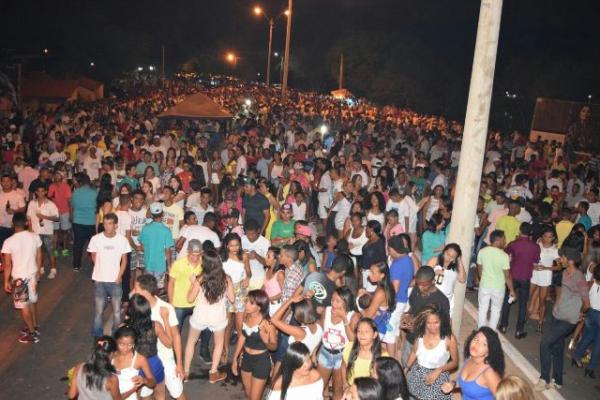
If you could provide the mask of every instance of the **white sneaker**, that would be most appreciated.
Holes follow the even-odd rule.
[[[549,384],[548,384],[547,388],[549,389],[553,389],[558,390],[562,388],[562,385],[557,384],[553,378]]]
[[[39,274],[40,272],[40,277],[44,275],[45,275],[45,269],[43,268],[41,268]]]
[[[53,279],[55,278],[57,273],[56,269],[52,268],[49,273],[47,278],[49,279]]]
[[[540,392],[548,389],[549,384],[544,380],[540,378],[534,386],[533,389],[538,392]]]

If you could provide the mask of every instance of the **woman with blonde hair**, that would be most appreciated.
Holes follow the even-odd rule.
[[[523,379],[517,376],[505,376],[499,383],[496,390],[496,400],[530,400],[534,399],[534,395],[531,386]]]

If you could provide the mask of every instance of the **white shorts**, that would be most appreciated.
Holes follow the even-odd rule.
[[[70,230],[72,226],[70,220],[70,215],[69,213],[59,214],[59,221],[53,223],[54,227],[54,230],[61,230],[65,231]]]
[[[328,210],[331,206],[331,202],[328,196],[326,199],[324,199],[318,198],[318,215],[320,219],[326,219],[328,215]]]
[[[27,289],[28,293],[27,300],[15,299],[13,296],[13,303],[15,309],[23,309],[29,304],[36,304],[38,300],[37,286],[37,282],[35,276],[25,279],[27,285]]]
[[[395,343],[399,335],[400,331],[400,323],[401,317],[404,312],[406,308],[407,303],[397,303],[394,311],[390,317],[389,324],[393,329],[387,331],[381,338],[382,342],[391,344]]]
[[[540,271],[534,270],[532,276],[531,280],[531,284],[534,284],[541,287],[548,287],[551,285],[552,281],[552,271],[548,270]]]
[[[161,359],[164,369],[165,380],[164,381],[165,385],[170,396],[176,399],[180,397],[183,393],[183,381],[177,375],[175,359],[171,358],[165,360]],[[140,392],[140,397],[149,397],[154,391],[153,389],[143,386]]]
[[[221,331],[225,329],[228,323],[227,319],[226,318],[223,322],[216,324],[208,324],[204,323],[201,321],[197,321],[194,319],[194,315],[189,319],[189,323],[192,328],[199,331],[204,331],[202,330],[208,329],[212,332],[217,332]]]

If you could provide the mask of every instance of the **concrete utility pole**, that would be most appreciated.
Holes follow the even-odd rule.
[[[282,84],[282,103],[285,104],[287,100],[287,87],[288,79],[289,57],[290,48],[291,32],[291,28],[293,8],[293,0],[288,0],[288,9],[286,33],[286,39],[284,57],[283,81]]]
[[[343,52],[340,56],[339,75],[338,80],[339,84],[339,88],[340,90],[343,89],[343,66],[344,63],[343,58]]]
[[[470,86],[459,164],[450,232],[446,242],[459,244],[462,250],[464,265],[468,272],[473,241],[476,212],[483,165],[489,118],[502,9],[503,0],[482,0],[481,4]],[[455,335],[459,335],[462,320],[466,285],[457,282],[454,291],[454,307],[452,311],[452,328]]]
[[[269,35],[268,50],[267,65],[266,84],[268,88],[270,85],[271,66],[272,46],[272,40],[274,24],[274,19],[270,17],[269,22]]]

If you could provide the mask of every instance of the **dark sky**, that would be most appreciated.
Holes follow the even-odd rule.
[[[286,0],[265,0],[257,2],[246,0],[93,0],[30,1],[2,0],[0,4],[0,41],[1,55],[31,55],[28,70],[43,68],[54,74],[61,72],[83,72],[106,79],[137,65],[160,65],[160,45],[166,45],[168,71],[175,71],[186,61],[195,58],[196,64],[215,72],[224,68],[223,55],[228,49],[240,54],[240,63],[233,73],[247,78],[265,70],[267,22],[253,17],[251,11],[254,4],[260,4],[276,16],[288,6]],[[337,56],[342,48],[348,60],[347,70],[349,89],[382,101],[394,101],[428,111],[460,115],[466,101],[480,1],[474,0],[296,0],[293,20],[291,85],[325,91],[334,87]],[[495,96],[507,90],[518,93],[523,103],[520,107],[528,113],[536,96],[550,96],[582,101],[591,92],[600,102],[600,79],[597,72],[600,66],[598,23],[600,1],[582,0],[505,0],[497,67]],[[274,50],[283,50],[285,22],[278,17],[274,37]],[[398,75],[397,91],[380,89]],[[366,76],[380,75],[382,82],[364,80]],[[49,57],[41,58],[43,48],[49,48]],[[95,61],[95,70],[89,70],[89,61]],[[273,78],[276,82],[279,72],[275,68]]]

